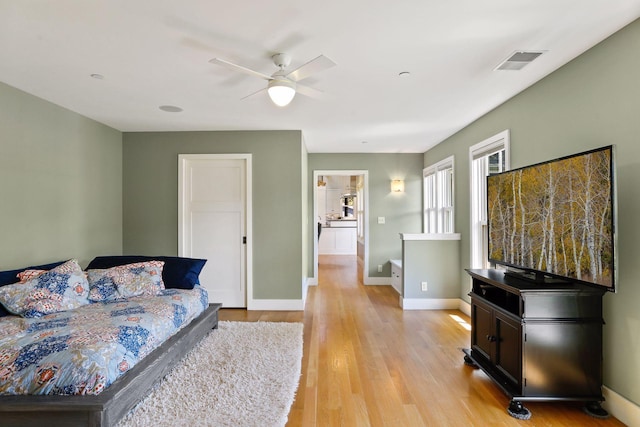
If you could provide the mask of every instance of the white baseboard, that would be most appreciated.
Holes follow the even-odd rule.
[[[459,309],[459,299],[435,299],[413,298],[400,298],[400,304],[403,310],[444,310]]]
[[[304,300],[300,299],[289,299],[285,300],[267,299],[253,299],[248,305],[247,310],[274,311],[304,311]]]
[[[461,299],[459,301],[459,305],[458,309],[464,313],[468,316],[471,317],[471,308],[470,304],[465,301]]]
[[[368,276],[363,278],[363,281],[364,285],[374,285],[379,286],[386,285],[390,285],[391,278],[389,277],[368,277]]]
[[[303,307],[305,307],[308,294],[309,282],[309,278],[303,278],[302,283],[302,303]]]
[[[602,406],[614,417],[626,425],[632,427],[636,427],[640,426],[640,407],[607,387],[603,387],[603,395],[606,399]]]

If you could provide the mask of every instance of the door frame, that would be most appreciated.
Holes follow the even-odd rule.
[[[364,245],[363,262],[364,262],[362,279],[364,284],[368,284],[369,280],[369,215],[368,170],[313,170],[313,216],[314,254],[314,278],[312,284],[318,285],[318,236],[316,224],[318,216],[317,205],[317,183],[320,176],[344,176],[363,175],[364,214],[363,235]]]
[[[247,309],[250,310],[254,304],[253,295],[253,273],[252,244],[253,240],[252,235],[252,153],[232,153],[230,154],[178,154],[178,161],[178,256],[183,256],[184,252],[183,219],[184,214],[183,195],[186,169],[184,164],[189,160],[244,160],[245,164],[245,193],[246,197],[245,204],[245,233],[246,237],[245,252],[245,300]]]

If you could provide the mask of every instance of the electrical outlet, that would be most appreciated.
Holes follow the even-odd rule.
[[[428,286],[426,281],[422,281],[424,282],[421,282],[421,287],[422,291],[426,291],[428,290]]]
[[[385,224],[385,217],[381,217],[383,216],[377,218],[378,224]]]
[[[383,266],[382,265],[378,265],[377,268],[377,269],[380,274],[383,270]]]

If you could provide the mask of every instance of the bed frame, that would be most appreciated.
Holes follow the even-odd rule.
[[[60,395],[49,396],[41,395],[0,396],[0,426],[23,427],[40,427],[44,425],[51,427],[73,426],[106,427],[113,426],[150,392],[154,385],[161,379],[203,338],[213,329],[218,328],[218,314],[221,304],[209,304],[208,308],[197,318],[153,351],[126,373],[115,381],[101,393],[97,395],[72,396]]]

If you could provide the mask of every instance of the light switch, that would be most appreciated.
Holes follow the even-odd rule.
[[[378,224],[385,224],[385,217],[378,217]]]

